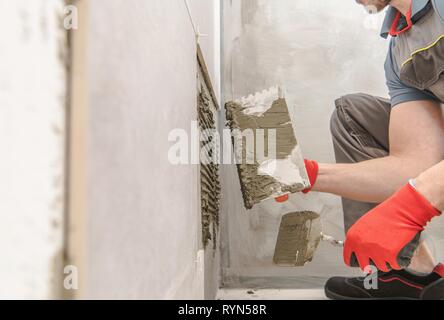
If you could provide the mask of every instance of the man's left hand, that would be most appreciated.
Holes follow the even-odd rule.
[[[373,265],[383,272],[387,272],[391,269],[400,270],[409,266],[414,254],[420,243],[420,236],[426,226],[432,219],[441,214],[423,196],[416,191],[414,187],[408,184],[388,200],[371,211],[361,218],[348,232],[345,244],[344,253],[344,257],[345,263],[349,266],[359,266],[363,271],[368,266]]]

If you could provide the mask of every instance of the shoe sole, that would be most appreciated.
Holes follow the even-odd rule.
[[[327,289],[325,289],[325,293],[327,297],[328,298],[332,300],[364,300],[375,301],[394,300],[411,300],[415,301],[420,299],[409,298],[405,297],[382,298],[356,298],[343,296],[333,292]]]

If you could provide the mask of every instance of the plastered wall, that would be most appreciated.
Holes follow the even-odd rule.
[[[63,246],[64,176],[66,85],[65,57],[66,51],[66,34],[62,26],[63,0],[0,0],[0,178],[0,252],[1,256],[0,271],[0,299],[43,299],[60,297],[61,287],[60,283],[63,277],[62,256]]]
[[[101,0],[88,0],[85,4],[88,27],[83,40],[77,45],[84,46],[85,57],[84,70],[88,86],[84,89],[86,110],[85,216],[83,225],[86,236],[83,256],[85,280],[81,296],[91,298],[197,299],[215,296],[219,266],[206,267],[205,260],[216,258],[204,252],[201,239],[200,202],[198,191],[199,170],[197,166],[174,166],[168,162],[169,141],[168,137],[171,130],[179,128],[190,131],[191,121],[196,120],[197,82],[196,37],[184,0],[107,0],[105,5]],[[218,1],[189,0],[189,7],[196,29],[209,36],[201,38],[203,51],[215,88],[219,88],[218,40],[214,35],[219,33]]]

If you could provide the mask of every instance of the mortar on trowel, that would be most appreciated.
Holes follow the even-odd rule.
[[[285,92],[281,87],[276,86],[267,90],[226,103],[226,109],[228,125],[232,131],[233,143],[243,199],[246,208],[250,209],[264,202],[275,202],[275,199],[285,199],[288,195],[302,191],[311,186],[305,167],[303,157],[297,141],[293,123],[294,115],[288,107],[285,97]],[[299,211],[291,212],[287,211],[282,216],[273,261],[280,266],[302,266],[313,259],[316,250],[321,240],[325,240],[335,245],[342,245],[338,241],[322,234],[320,214],[310,211]],[[265,148],[257,148],[262,141]]]
[[[245,207],[249,210],[255,205],[268,200],[278,198],[291,193],[299,192],[310,187],[310,183],[301,152],[296,137],[289,110],[285,98],[284,90],[278,86],[263,91],[226,104],[227,120],[232,133],[235,156],[240,179]],[[264,148],[259,148],[260,144]]]

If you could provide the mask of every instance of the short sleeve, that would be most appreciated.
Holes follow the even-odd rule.
[[[421,90],[407,85],[402,82],[397,71],[397,66],[394,62],[392,52],[393,39],[392,39],[387,57],[385,64],[385,68],[386,80],[389,92],[392,108],[399,104],[412,101],[429,100],[438,100],[434,95],[426,91]]]

